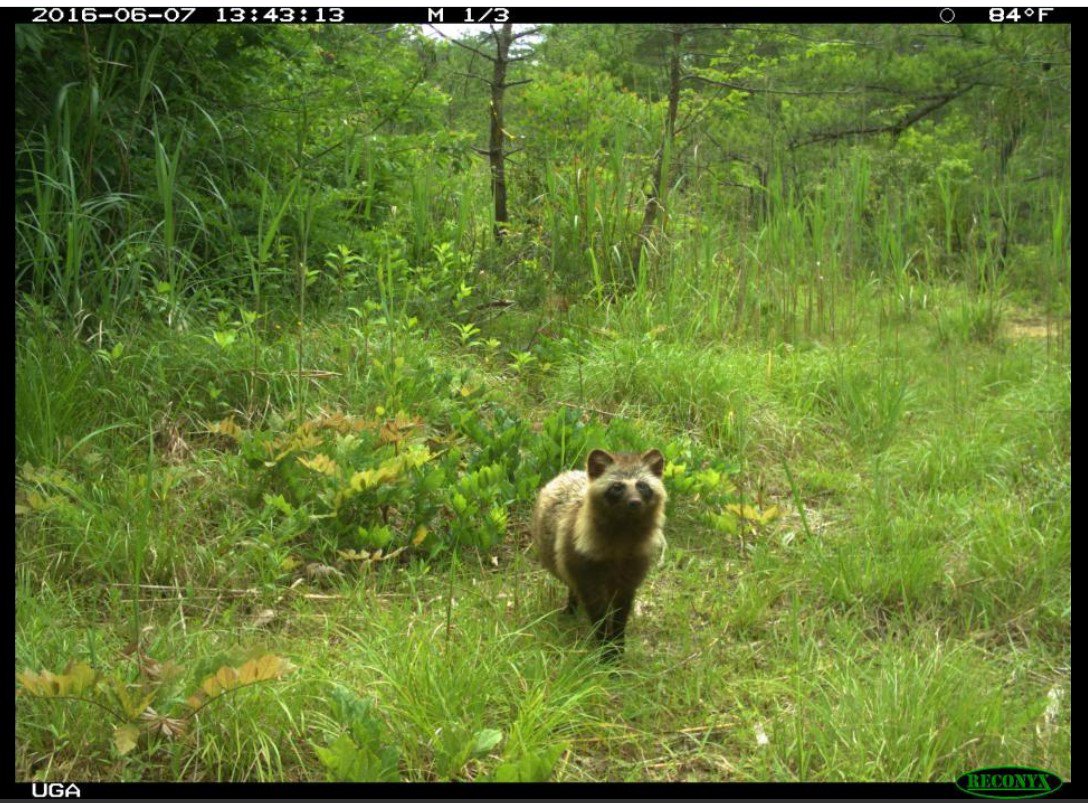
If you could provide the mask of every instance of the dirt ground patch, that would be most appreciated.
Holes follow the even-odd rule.
[[[1041,317],[1019,317],[1007,319],[1007,332],[1009,336],[1016,339],[1031,338],[1046,338],[1067,334],[1069,323],[1067,319],[1049,319]]]

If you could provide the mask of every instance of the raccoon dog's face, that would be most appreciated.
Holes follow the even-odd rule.
[[[627,518],[641,517],[656,511],[665,500],[665,491],[661,479],[664,467],[664,459],[660,451],[654,449],[642,454],[611,454],[602,450],[593,450],[587,458],[587,474],[590,481],[590,492],[599,510],[606,510],[613,516]]]

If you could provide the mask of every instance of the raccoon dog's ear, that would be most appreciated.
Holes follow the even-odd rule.
[[[648,467],[654,475],[660,478],[663,474],[664,464],[664,458],[661,452],[655,448],[641,455],[641,462]]]
[[[587,463],[587,473],[590,480],[595,479],[603,474],[607,468],[615,462],[613,456],[607,452],[599,449],[595,449],[588,454]]]

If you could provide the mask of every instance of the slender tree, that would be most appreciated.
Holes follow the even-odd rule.
[[[508,87],[529,83],[529,80],[507,81],[507,74],[510,64],[526,59],[526,53],[512,53],[517,41],[539,33],[539,27],[514,33],[512,23],[506,22],[498,30],[492,25],[488,37],[495,47],[492,54],[458,40],[450,39],[440,32],[443,37],[491,62],[492,70],[490,79],[474,74],[465,76],[485,82],[490,89],[489,130],[489,145],[487,149],[475,149],[489,160],[495,221],[494,234],[496,240],[502,240],[509,218],[507,203],[507,189],[505,161],[514,151],[508,151],[505,146],[506,129],[504,119],[504,106],[505,92]]]
[[[651,177],[650,188],[644,209],[643,219],[632,252],[632,262],[636,271],[639,267],[644,246],[648,243],[658,211],[664,207],[668,183],[665,173],[673,149],[676,130],[676,122],[679,103],[681,75],[681,48],[683,39],[687,31],[681,28],[674,28],[671,32],[671,44],[669,60],[669,80],[668,101],[663,141],[655,156]]]

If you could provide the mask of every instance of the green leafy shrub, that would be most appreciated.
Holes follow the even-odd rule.
[[[315,752],[326,769],[328,780],[355,782],[394,781],[400,779],[399,754],[397,748],[385,742],[385,725],[375,711],[374,702],[371,698],[362,698],[345,689],[337,687],[331,693],[336,720],[346,729],[326,746],[314,745]]]

